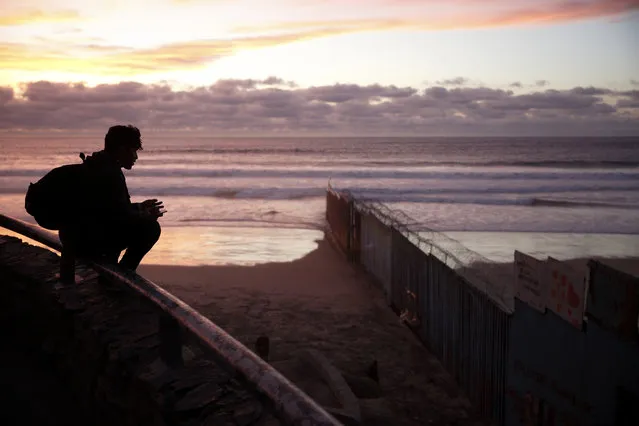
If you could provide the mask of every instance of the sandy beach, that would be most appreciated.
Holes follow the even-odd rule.
[[[352,374],[361,374],[375,358],[378,362],[381,389],[393,414],[392,423],[398,425],[462,425],[481,424],[472,413],[469,402],[461,395],[450,377],[408,329],[401,325],[399,319],[385,304],[381,292],[371,286],[366,276],[348,263],[324,241],[318,241],[318,248],[300,259],[290,262],[264,264],[253,266],[214,266],[192,267],[146,265],[140,266],[139,273],[161,285],[197,309],[251,348],[260,333],[271,337],[271,360],[284,359],[290,351],[306,348],[321,350],[339,369]]]
[[[139,273],[164,287],[208,317],[251,349],[258,335],[268,335],[271,339],[271,361],[285,359],[292,351],[307,348],[319,349],[343,372],[361,375],[374,359],[378,361],[381,390],[393,417],[392,424],[411,426],[430,424],[470,425],[483,424],[473,412],[470,404],[438,361],[399,320],[386,304],[382,293],[358,267],[351,265],[324,240],[308,241],[294,251],[302,252],[304,247],[317,247],[296,260],[242,265],[175,266],[156,264],[159,259],[172,260],[169,255],[157,253],[158,258],[139,267]],[[499,275],[503,283],[513,282],[513,263],[504,262],[470,266]],[[623,258],[596,258],[622,271],[639,276],[639,259],[635,257]],[[588,258],[566,260],[572,266],[586,275]],[[259,251],[248,257],[260,258],[265,254]]]

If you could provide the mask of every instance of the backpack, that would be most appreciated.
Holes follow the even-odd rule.
[[[25,198],[25,209],[36,221],[41,227],[52,230],[59,230],[66,223],[72,222],[82,204],[82,190],[81,185],[86,181],[86,173],[84,163],[64,165],[53,169],[35,183],[30,183]]]

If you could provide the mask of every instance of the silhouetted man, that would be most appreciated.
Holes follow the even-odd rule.
[[[140,130],[135,127],[118,125],[110,128],[105,137],[104,150],[96,152],[86,158],[81,154],[84,161],[82,175],[87,179],[80,185],[82,189],[78,195],[79,206],[68,224],[61,228],[59,234],[63,245],[69,246],[80,256],[116,263],[122,250],[127,250],[120,261],[120,265],[131,270],[135,271],[143,258],[160,238],[161,229],[157,219],[164,214],[162,202],[154,199],[138,203],[132,203],[121,167],[130,171],[138,157],[137,152],[142,149]]]

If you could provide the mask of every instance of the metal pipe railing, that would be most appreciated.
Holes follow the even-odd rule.
[[[99,272],[109,276],[126,285],[159,309],[160,345],[160,355],[167,366],[176,367],[182,364],[182,344],[184,331],[205,351],[226,368],[241,377],[274,411],[281,420],[290,425],[343,425],[322,407],[270,365],[218,326],[181,300],[154,283],[135,273],[112,264],[100,263],[85,259],[82,261]],[[0,214],[0,226],[27,237],[60,252],[64,258],[65,254],[61,243],[55,235],[23,221]]]

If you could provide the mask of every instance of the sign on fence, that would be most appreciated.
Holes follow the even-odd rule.
[[[519,251],[514,251],[515,282],[516,297],[530,306],[542,312],[546,310],[546,296],[547,292],[543,285],[548,283],[544,276],[545,268],[544,262]]]
[[[547,265],[547,280],[549,281],[548,302],[547,307],[577,328],[581,329],[583,321],[585,302],[585,278],[567,265],[556,259],[548,256]]]

